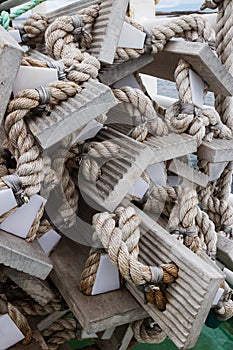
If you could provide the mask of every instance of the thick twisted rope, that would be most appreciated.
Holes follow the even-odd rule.
[[[153,107],[153,103],[141,90],[132,88],[127,86],[120,89],[112,89],[115,96],[120,102],[124,104],[124,107],[132,117],[136,118],[135,119],[136,126],[144,121],[145,122],[144,126],[139,126],[132,134],[133,137],[143,142],[149,133],[153,135],[159,136],[168,135],[168,128],[166,124],[157,114]]]
[[[209,141],[212,136],[229,139],[233,137],[230,129],[222,123],[218,113],[214,110],[206,107],[201,109],[194,105],[193,100],[191,87],[189,73],[191,66],[181,58],[175,71],[176,84],[179,95],[179,102],[177,102],[167,109],[165,117],[168,125],[172,131],[180,133],[186,132],[196,137],[198,146],[201,144],[203,139],[208,137]],[[207,132],[212,134],[207,136]],[[206,128],[209,127],[209,130]]]
[[[49,350],[55,350],[59,349],[60,345],[61,345],[67,341],[77,338],[77,332],[80,328],[80,326],[76,319],[69,317],[64,317],[55,322],[45,330],[42,333],[43,337],[46,339],[46,343],[48,347]]]
[[[40,191],[40,184],[43,179],[43,162],[40,153],[40,151],[33,136],[29,133],[25,119],[25,118],[30,111],[40,105],[42,100],[40,90],[36,89],[26,90],[21,92],[9,103],[7,113],[5,120],[5,130],[8,137],[11,148],[12,149],[17,162],[17,172],[22,182],[26,194],[30,196]],[[77,87],[74,83],[58,81],[50,84],[47,92],[49,97],[48,101],[50,105],[54,105],[75,95],[78,91]]]
[[[23,314],[19,311],[19,309],[14,306],[7,301],[4,297],[0,297],[0,314],[9,314],[9,315],[12,320],[23,334],[25,337],[23,341],[22,342],[23,345],[27,345],[31,342],[32,336],[32,332],[27,320]]]
[[[197,33],[197,37],[201,40],[206,42],[213,43],[214,41],[214,32],[207,20],[206,21],[203,17],[196,14],[192,14],[187,16],[188,15],[181,16],[169,22],[164,25],[159,26],[152,29],[152,53],[155,54],[159,51],[162,51],[169,40],[175,37],[181,37],[187,40],[193,40],[193,32]]]
[[[231,300],[232,293],[232,289],[229,286],[224,280],[221,285],[221,289],[222,287],[224,290],[223,294],[217,306],[217,307],[214,308],[215,315],[217,319],[221,321],[225,321],[229,319],[233,316],[233,300]]]
[[[147,286],[145,289],[147,301],[150,303],[156,304],[158,308],[164,310],[166,304],[166,300],[161,290],[154,286],[161,281],[165,283],[173,283],[178,275],[178,268],[173,264],[165,264],[157,268],[144,265],[138,261],[138,242],[140,238],[140,232],[139,227],[141,222],[140,218],[131,207],[125,208],[120,207],[116,211],[116,215],[107,213],[107,212],[94,215],[93,219],[94,235],[94,239],[101,241],[105,249],[107,249],[109,257],[114,266],[118,268],[123,278],[129,281],[131,281],[138,286]]]
[[[31,299],[28,301],[23,300],[17,301],[12,301],[12,304],[19,309],[21,313],[30,316],[46,316],[51,314],[56,311],[59,311],[63,309],[63,306],[61,300],[62,300],[60,296],[57,296],[51,301],[45,305],[41,305],[35,302]]]
[[[78,26],[75,21],[73,23],[72,17],[67,16],[63,16],[55,20],[47,29],[45,34],[46,48],[49,55],[57,60],[62,58],[66,68],[73,67],[72,72],[68,73],[67,77],[70,81],[74,81],[76,83],[81,83],[90,79],[91,78],[95,78],[98,76],[98,72],[100,68],[100,64],[98,60],[94,57],[85,52],[83,54],[79,48],[79,45],[76,41],[75,30]]]
[[[166,339],[166,335],[162,330],[152,319],[153,318],[147,318],[145,319],[133,322],[131,325],[134,335],[134,336],[138,343],[158,344],[162,342]]]
[[[92,295],[92,291],[96,278],[97,273],[99,266],[101,255],[103,255],[103,251],[102,253],[91,251],[89,256],[85,263],[85,266],[81,276],[80,286],[80,290],[83,294],[88,295]]]
[[[219,4],[217,19],[216,36],[216,51],[218,56],[222,63],[232,76],[233,72],[233,61],[232,57],[231,50],[233,43],[232,33],[233,29],[233,22],[232,17],[233,5],[232,1],[228,0],[222,0]],[[228,96],[216,95],[215,107],[220,115],[223,122],[233,131],[233,122],[232,118],[233,104],[233,98]]]
[[[101,167],[106,159],[110,159],[115,157],[119,154],[120,150],[120,146],[117,144],[107,140],[102,142],[92,142],[84,146],[84,147],[86,154],[83,158],[81,162],[81,168],[83,176],[87,181],[94,183],[98,180],[101,174]]]

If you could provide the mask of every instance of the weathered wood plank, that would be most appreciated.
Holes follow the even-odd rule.
[[[233,240],[231,240],[223,236],[219,235],[218,234],[217,249],[217,256],[220,261],[227,267],[231,270],[233,270]]]
[[[212,50],[207,44],[182,41],[171,40],[166,46],[162,52],[158,52],[154,57],[154,61],[150,64],[141,69],[141,72],[146,74],[153,75],[159,78],[174,81],[174,72],[177,66],[178,62],[181,58],[187,61],[191,65],[193,70],[208,84],[209,90],[217,94],[220,94],[224,96],[233,95],[233,78],[220,62]]]
[[[20,271],[18,271],[14,269],[9,268],[5,268],[4,273],[14,282],[22,289],[32,298],[38,303],[41,305],[45,305],[49,302],[54,298],[54,294],[45,281],[42,281],[35,277]]]
[[[139,57],[139,58],[126,61],[118,62],[117,60],[115,64],[109,65],[104,65],[101,69],[99,74],[99,78],[101,82],[107,85],[111,85],[122,79],[132,73],[139,70],[150,63],[153,62],[153,56],[149,54],[145,54]]]
[[[148,304],[144,305],[144,295],[132,283],[127,283],[127,287],[130,291],[150,315],[160,326],[179,349],[187,349],[193,347],[197,340],[210,309],[214,298],[224,275],[219,272],[211,261],[209,263],[197,256],[186,247],[179,242],[148,216],[140,210],[136,208],[142,219],[141,231],[142,235],[139,246],[140,248],[140,261],[150,266],[157,266],[163,263],[174,262],[179,268],[178,278],[175,283],[169,285],[165,292],[168,302],[166,306],[166,310],[162,312],[152,305]]]
[[[233,161],[233,140],[218,139],[214,139],[210,142],[206,142],[206,141],[201,144],[198,150],[198,155],[200,159],[204,159],[214,163],[229,161]]]
[[[70,4],[58,10],[52,11],[47,14],[51,22],[55,19],[60,16],[67,15],[74,15],[77,11],[95,4],[99,4],[100,7],[99,14],[95,22],[92,33],[92,42],[91,47],[87,50],[102,62],[112,64],[120,36],[123,24],[125,18],[128,0],[103,0],[101,1],[91,0],[87,1],[78,1],[73,4]]]
[[[10,267],[19,271],[22,271],[31,275],[39,278],[44,279],[48,276],[52,269],[52,265],[46,254],[45,254],[36,239],[33,243],[29,243],[22,239],[18,237],[5,232],[1,230],[0,233],[0,263]]]
[[[194,184],[199,185],[203,187],[207,186],[207,185],[209,181],[209,176],[190,166],[182,161],[178,159],[174,159],[169,166],[169,171],[170,171],[189,181]]]
[[[117,327],[115,331],[110,339],[106,341],[107,340],[98,339],[95,341],[100,350],[127,350],[131,340],[133,336],[133,332],[130,326],[131,325],[122,325],[124,326]]]
[[[0,123],[4,115],[8,104],[9,99],[11,95],[14,82],[16,76],[23,56],[23,51],[17,43],[4,28],[0,26],[0,65],[1,69],[0,84]]]
[[[46,113],[41,116],[34,115],[33,118],[28,118],[28,124],[32,133],[37,139],[43,149],[46,149],[58,142],[68,135],[84,127],[87,123],[116,105],[116,100],[110,88],[94,80],[90,80],[84,83],[82,92],[54,107],[50,115],[46,117]]]
[[[145,170],[152,160],[153,154],[150,148],[110,128],[106,130],[101,130],[96,137],[96,141],[110,140],[111,142],[120,146],[120,150],[117,156],[109,160],[105,160],[101,168],[101,174],[96,183],[88,182],[80,175],[78,184],[81,192],[89,196],[90,203],[95,202],[94,207],[98,206],[99,210],[106,209],[113,212],[123,199],[137,179],[140,177],[141,173]]]
[[[104,294],[93,296],[85,296],[79,291],[80,277],[84,267],[85,262],[88,256],[89,248],[88,246],[82,246],[75,242],[64,237],[56,250],[52,253],[51,257],[54,267],[51,277],[77,319],[86,332],[90,333],[102,331],[108,328],[117,326],[128,323],[141,318],[146,317],[147,313],[143,309],[130,294],[125,288]]]

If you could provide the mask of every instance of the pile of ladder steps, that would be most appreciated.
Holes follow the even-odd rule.
[[[66,341],[90,339],[94,342],[92,349],[130,349],[136,341],[159,344],[168,336],[179,349],[191,349],[196,343],[204,324],[212,328],[233,316],[233,302],[231,298],[233,278],[233,202],[230,194],[233,165],[233,63],[225,59],[219,47],[214,51],[214,30],[204,16],[193,15],[161,20],[154,18],[137,23],[132,18],[137,2],[124,0],[78,0],[42,15],[36,8],[26,21],[8,31],[0,26],[0,117],[1,121],[0,184],[0,349],[24,350],[69,349]],[[155,85],[155,77],[176,82],[179,100],[157,96],[149,87],[148,81]],[[228,0],[212,0],[213,7],[219,7],[217,31],[220,26],[220,18],[233,9]],[[216,94],[216,110],[203,104],[206,91]]]

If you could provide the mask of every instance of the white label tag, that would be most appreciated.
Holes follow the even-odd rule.
[[[99,266],[97,271],[96,278],[92,291],[92,295],[95,295],[111,291],[116,290],[120,288],[120,283],[119,272],[117,268],[112,264],[107,254],[101,256]]]
[[[149,184],[146,182],[140,177],[134,184],[131,188],[128,193],[131,195],[140,199],[142,199],[144,195],[148,189],[149,188]]]
[[[218,303],[224,292],[224,289],[223,288],[219,288],[217,292],[213,302],[212,305],[212,306],[216,306]]]
[[[201,108],[203,107],[204,99],[204,82],[200,77],[198,74],[196,74],[193,70],[189,69],[190,87],[191,85],[193,103],[198,107]]]
[[[94,339],[99,337],[94,333],[90,334],[87,333],[83,330],[82,329],[81,335],[81,339]]]
[[[38,241],[44,251],[48,256],[50,253],[58,243],[60,241],[61,237],[56,231],[52,230],[51,230],[47,232],[44,235],[38,239]]]
[[[172,176],[168,176],[168,184],[173,187],[176,186],[178,186],[180,183],[180,177],[175,175],[170,175]]]
[[[12,190],[10,189],[0,190],[0,216],[4,214],[10,210],[16,207],[17,207],[17,203]]]
[[[0,225],[0,229],[13,234],[22,238],[26,238],[29,232],[35,218],[42,204],[46,202],[46,200],[42,197],[38,195],[33,195],[30,199],[29,203],[25,204],[20,207],[12,214],[5,219]]]
[[[222,173],[225,168],[227,164],[227,162],[223,162],[219,163],[209,163],[209,175],[210,181],[214,181],[218,179]]]
[[[73,142],[73,144],[95,137],[98,132],[103,128],[103,124],[100,123],[95,120],[92,120],[84,127],[74,139]]]
[[[21,43],[22,39],[21,38],[19,30],[11,29],[13,30],[9,30],[9,33],[12,37],[17,43]]]
[[[129,86],[136,89],[140,89],[141,91],[141,88],[134,76],[135,75],[131,74],[127,76],[118,81],[113,85],[115,87],[113,88],[119,89],[123,87],[124,86]]]
[[[4,350],[9,348],[10,347],[23,340],[24,336],[12,320],[8,314],[3,314],[5,315],[0,316],[0,350]]]
[[[124,21],[120,37],[118,43],[118,47],[126,48],[143,49],[145,41],[146,35],[147,34],[141,31],[129,24],[125,22]]]
[[[40,87],[41,85],[46,86],[50,83],[51,83],[58,80],[58,76],[57,69],[50,68],[32,67],[24,66],[20,66],[19,70],[14,83],[13,90],[13,94],[15,95],[20,91],[24,90],[25,89],[32,89]]]
[[[154,184],[162,186],[165,186],[167,181],[165,171],[164,163],[162,161],[161,163],[153,164],[148,166],[146,170],[147,173]]]

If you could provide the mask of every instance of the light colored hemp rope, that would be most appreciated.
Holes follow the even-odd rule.
[[[178,63],[175,73],[176,86],[179,94],[179,101],[175,103],[166,111],[165,118],[170,129],[172,131],[179,133],[187,132],[189,134],[196,137],[198,146],[201,144],[203,139],[208,138],[209,141],[213,137],[217,137],[229,139],[233,136],[229,128],[222,123],[219,115],[214,109],[206,107],[202,108],[202,109],[194,105],[189,74],[189,70],[191,67],[187,62],[181,59]],[[210,135],[206,135],[208,131]],[[206,128],[209,127],[209,130]]]
[[[224,234],[230,238],[233,238],[232,232],[233,224],[233,209],[230,205],[226,200],[219,199],[213,196],[213,189],[211,185],[204,189],[203,189],[198,193],[200,201],[202,205],[203,210],[206,211],[210,218],[215,224],[217,232]]]
[[[136,213],[134,209],[130,207],[125,208],[119,207],[113,215],[106,212],[93,215],[94,240],[101,242],[108,253],[110,259],[114,266],[118,267],[122,277],[129,281],[134,282],[136,286],[143,286],[147,302],[154,304],[160,309],[164,310],[166,306],[166,299],[162,292],[157,286],[158,282],[170,283],[174,282],[178,275],[178,268],[173,263],[161,265],[159,268],[155,267],[151,267],[144,265],[138,261],[138,255],[139,251],[138,244],[140,237],[140,230],[139,228],[141,221],[140,217]]]
[[[88,295],[92,295],[92,291],[96,278],[97,272],[99,267],[100,259],[103,254],[103,252],[96,252],[95,250],[91,250],[90,254],[87,260],[86,260],[84,269],[81,276],[80,285],[80,290],[83,294]]]
[[[136,59],[142,55],[145,51],[145,48],[141,49],[117,47],[114,59],[116,60],[120,60],[127,61],[131,59]],[[137,23],[130,18],[126,16],[125,20],[126,22],[142,32],[145,32],[144,28],[141,24]]]
[[[42,100],[41,95],[42,90],[36,89],[29,89],[21,92],[9,103],[4,125],[7,136],[17,162],[17,172],[22,182],[26,195],[30,196],[40,191],[40,184],[43,179],[43,163],[39,147],[38,147],[34,138],[28,130],[25,118],[30,111],[40,105]],[[72,97],[77,93],[78,89],[77,85],[71,82],[66,82],[56,81],[58,82],[51,83],[46,91],[48,101],[51,106],[58,104],[60,102],[68,99],[68,97]]]
[[[212,44],[214,41],[214,32],[207,20],[206,20],[201,16],[196,14],[187,15],[181,16],[175,19],[170,22],[166,23],[166,25],[161,25],[152,29],[152,53],[156,54],[158,51],[162,51],[167,42],[171,39],[175,37],[181,37],[185,39],[189,38],[193,38],[192,32],[197,32],[199,39]]]
[[[15,28],[19,29],[21,37],[22,42],[25,43],[30,46],[35,46],[35,45],[43,42],[44,40],[44,34],[49,24],[48,22],[48,18],[44,15],[36,13],[32,13],[27,19],[21,26]]]
[[[59,311],[63,309],[62,300],[61,296],[56,296],[53,300],[48,303],[47,304],[42,306],[31,299],[27,301],[23,300],[17,301],[12,301],[12,304],[19,309],[21,313],[30,316],[46,316],[51,314],[56,311]]]
[[[72,67],[72,71],[67,74],[67,79],[76,83],[81,83],[90,79],[91,78],[95,79],[98,75],[100,67],[100,63],[97,59],[86,52],[82,53],[76,40],[74,32],[78,27],[78,23],[73,22],[72,17],[65,16],[57,19],[50,25],[46,31],[45,36],[46,48],[49,55],[57,60],[62,59],[65,66],[68,69]],[[80,23],[79,28],[82,27]]]
[[[51,191],[59,184],[59,180],[56,172],[53,168],[52,170],[52,161],[49,156],[44,156],[43,159],[43,166],[44,178],[41,187],[41,192],[40,190],[41,195],[45,198],[48,198]]]
[[[123,103],[125,108],[132,117],[136,118],[136,125],[141,124],[144,120],[144,126],[139,125],[138,129],[134,130],[133,137],[143,142],[149,133],[153,135],[160,136],[167,135],[169,131],[167,126],[165,122],[159,117],[154,109],[152,101],[139,89],[135,89],[127,86],[120,89],[112,89],[115,96],[119,101],[119,102]]]
[[[218,304],[214,309],[215,315],[218,320],[222,321],[226,321],[232,317],[233,317],[233,300],[231,300],[232,293],[233,291],[232,290],[226,282],[227,281],[223,281],[220,287],[224,289],[224,292]]]
[[[211,9],[215,9],[218,8],[218,7],[223,0],[205,0],[200,9],[203,10],[207,9],[207,8]]]
[[[134,336],[138,343],[158,344],[162,342],[166,339],[166,335],[159,326],[159,325],[154,322],[152,318],[147,318],[131,323],[131,325]]]
[[[56,172],[58,180],[59,180],[63,198],[62,203],[58,210],[63,220],[64,221],[60,224],[66,228],[71,227],[75,224],[78,207],[79,194],[77,190],[74,182],[70,174],[70,170],[67,165],[67,161],[71,160],[70,157],[73,159],[78,158],[80,154],[79,148],[77,148],[77,154],[73,153],[71,154],[67,148],[62,148],[57,151],[54,161],[53,159],[53,168]]]
[[[121,147],[117,144],[107,140],[100,142],[95,142],[87,143],[84,147],[85,153],[82,159],[81,164],[81,170],[84,178],[88,181],[94,183],[98,180],[101,174],[101,167],[107,159],[110,159],[115,157],[119,154]]]
[[[23,345],[27,345],[31,342],[32,338],[32,331],[25,317],[19,310],[19,309],[7,301],[3,295],[0,295],[0,314],[8,314],[12,320],[23,334],[25,338],[22,342]]]
[[[233,29],[233,21],[232,16],[233,8],[233,4],[231,0],[221,0],[218,5],[218,10],[216,28],[216,51],[218,56],[222,63],[232,76],[233,74],[233,62],[232,53],[233,39],[232,35]],[[231,130],[233,133],[233,122],[232,118],[233,106],[233,98],[228,96],[217,95],[215,102],[215,107],[219,114],[224,124],[226,124]]]
[[[38,227],[37,235],[36,235],[38,239],[44,235],[44,234],[53,229],[54,229],[54,228],[47,219],[43,218],[42,218],[40,222],[39,229]]]
[[[78,338],[78,331],[80,330],[80,326],[77,320],[73,318],[69,317],[63,317],[55,322],[45,330],[42,333],[42,334],[46,341],[49,350],[55,350],[59,349],[60,345],[64,344],[67,341]]]
[[[179,188],[177,200],[172,210],[169,220],[168,224],[169,232],[177,238],[175,239],[181,240],[183,244],[193,251],[193,252],[198,253],[203,247],[204,240],[201,232],[196,224],[195,218],[196,218],[198,210],[198,201],[196,191],[189,188]]]
[[[229,194],[231,193],[232,173],[233,166],[233,162],[228,162],[228,163],[225,168],[221,175],[216,181],[214,185],[215,186],[213,196],[216,197],[221,200],[228,200],[229,198]]]

